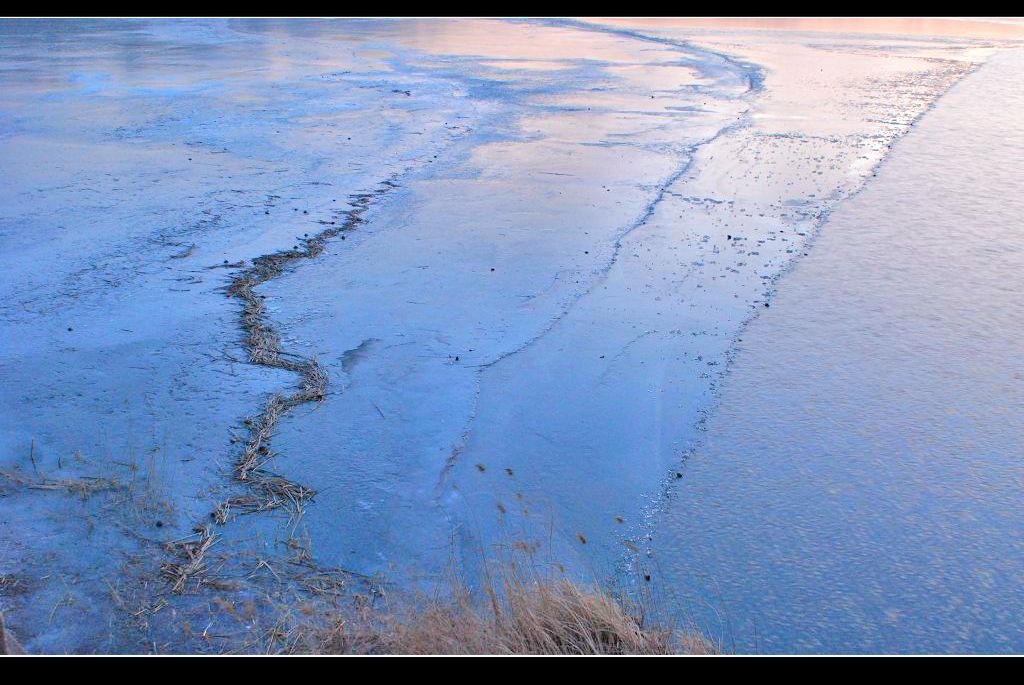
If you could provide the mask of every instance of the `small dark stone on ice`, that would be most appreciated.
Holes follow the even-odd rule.
[[[494,272],[495,270],[495,268],[493,267],[489,269],[491,270],[489,271]]]
[[[67,332],[68,330],[69,332],[73,330],[74,329],[70,326],[68,326],[67,328]]]
[[[269,210],[265,211],[265,214],[268,215],[269,215]]]
[[[764,305],[765,308],[769,308],[770,306],[771,305],[767,302],[765,302]]]
[[[163,522],[159,520],[158,519],[155,523],[155,526],[159,528],[163,527]]]
[[[683,476],[681,472],[676,472],[675,475],[676,479],[681,479]]]

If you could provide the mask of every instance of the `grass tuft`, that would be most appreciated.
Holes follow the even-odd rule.
[[[695,631],[682,632],[663,626],[649,625],[640,606],[594,587],[578,585],[562,578],[525,577],[511,565],[500,570],[498,579],[477,593],[459,587],[446,598],[424,598],[402,611],[366,608],[344,617],[319,635],[319,642],[310,651],[326,654],[481,655],[651,655],[682,654],[704,655],[717,653],[718,649]]]

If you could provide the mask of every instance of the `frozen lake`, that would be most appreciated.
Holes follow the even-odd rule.
[[[1024,317],[1020,288],[1024,257],[1015,229],[1024,211],[1024,176],[1019,163],[1024,150],[1024,96],[1018,84],[1024,52],[1002,54],[954,87],[894,150],[872,183],[833,213],[810,254],[782,282],[771,310],[745,330],[741,348],[701,447],[687,461],[684,479],[655,528],[655,558],[677,598],[744,651],[903,652],[1021,652],[1024,648],[1024,498],[1024,354],[1020,339]]]
[[[454,565],[470,576],[496,548],[519,543],[581,578],[622,579],[646,572],[675,607],[743,650],[1011,650],[1023,647],[1011,599],[1020,581],[1020,393],[1020,305],[1013,300],[1021,253],[1014,246],[1020,94],[1012,85],[1019,27],[858,26],[853,34],[829,25],[758,26],[644,22],[444,20],[264,21],[9,21],[0,22],[0,370],[0,606],[31,651],[219,651],[250,639],[267,611],[370,578],[388,588],[428,587]],[[206,545],[203,566],[168,576],[190,545]],[[302,396],[313,375],[327,385]]]

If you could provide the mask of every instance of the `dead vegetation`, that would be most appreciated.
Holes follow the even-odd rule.
[[[51,479],[41,475],[35,478],[16,471],[0,470],[0,476],[15,484],[35,490],[62,491],[77,495],[83,499],[97,493],[121,490],[126,489],[126,485],[115,480],[102,477],[90,477]]]
[[[135,522],[148,521],[155,515],[173,513],[173,505],[167,495],[163,472],[166,449],[155,445],[146,450],[141,462],[134,447],[130,447],[127,461],[107,459],[100,466],[77,450],[69,460],[59,455],[50,459],[45,471],[36,454],[35,440],[31,440],[29,452],[30,470],[17,464],[10,469],[0,469],[0,483],[5,481],[19,488],[41,491],[61,492],[77,496],[83,502],[101,494],[105,495],[101,503],[107,512],[115,510],[121,515],[132,517]],[[64,475],[57,478],[56,474],[99,468],[109,472],[115,470],[116,476]]]
[[[342,214],[343,221],[320,221],[328,227],[313,236],[301,238],[293,248],[258,257],[234,276],[227,287],[227,294],[242,303],[241,324],[249,360],[252,364],[294,372],[299,375],[298,388],[291,394],[276,393],[270,396],[259,414],[244,421],[248,434],[243,440],[242,450],[232,469],[235,480],[247,486],[247,492],[229,497],[216,505],[209,516],[216,525],[226,525],[233,516],[285,509],[295,521],[301,517],[305,503],[314,497],[316,491],[268,470],[266,465],[277,455],[271,450],[270,440],[280,419],[291,410],[303,404],[322,401],[326,396],[329,381],[327,373],[315,357],[303,358],[283,351],[279,334],[268,321],[264,297],[255,291],[259,286],[281,275],[291,264],[320,255],[329,240],[359,225],[373,198],[397,186],[392,180],[386,180],[374,191],[350,196],[350,208]],[[205,571],[204,554],[217,538],[206,525],[196,527],[197,539],[168,543],[167,548],[178,557],[178,561],[163,563],[162,570],[174,593],[184,593],[189,580]]]
[[[206,526],[197,526],[194,535],[186,539],[168,542],[164,545],[166,549],[179,558],[180,562],[164,562],[161,566],[162,573],[171,585],[172,592],[179,593],[184,591],[186,584],[189,580],[200,575],[206,570],[205,555],[208,549],[216,542],[217,538]]]
[[[315,491],[266,470],[264,465],[274,457],[269,445],[270,439],[280,418],[295,407],[306,403],[323,401],[328,385],[328,375],[316,358],[303,359],[283,352],[279,334],[267,320],[264,298],[255,292],[258,286],[279,276],[294,262],[315,257],[322,253],[328,240],[359,225],[373,198],[396,185],[386,180],[376,192],[353,195],[341,225],[333,224],[313,236],[300,239],[300,244],[290,249],[258,257],[231,280],[226,292],[242,302],[241,322],[250,363],[290,371],[300,375],[299,388],[290,395],[275,394],[270,397],[260,414],[245,421],[249,434],[234,468],[235,479],[249,486],[249,493],[232,497],[218,504],[210,516],[219,525],[226,524],[233,513],[254,513],[286,507],[294,517],[301,516],[303,505],[315,495]]]
[[[446,597],[425,598],[395,612],[365,607],[349,614],[318,634],[318,642],[307,648],[314,653],[341,654],[588,655],[653,655],[676,654],[705,655],[719,653],[716,647],[695,631],[680,631],[650,623],[640,605],[594,587],[580,586],[562,578],[522,577],[516,570],[504,569],[500,580],[475,593],[458,586]]]
[[[29,484],[30,489],[47,490],[62,490],[85,498],[94,493],[121,489],[125,486],[114,480],[101,477],[85,477],[74,479],[63,479]]]

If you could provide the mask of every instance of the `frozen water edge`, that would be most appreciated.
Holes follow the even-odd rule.
[[[318,409],[289,417],[274,440],[277,470],[320,491],[300,531],[320,563],[393,576],[434,574],[450,554],[453,528],[472,550],[502,537],[521,489],[554,502],[536,526],[559,522],[558,555],[576,556],[578,532],[591,541],[581,565],[616,564],[619,538],[613,515],[636,525],[643,503],[686,448],[735,334],[774,277],[803,244],[824,208],[857,187],[887,146],[959,72],[950,63],[907,57],[894,66],[863,47],[766,45],[766,62],[813,54],[833,70],[806,94],[799,70],[777,69],[756,101],[747,99],[745,71],[724,69],[716,55],[615,32],[482,22],[436,24],[427,35],[396,22],[363,22],[329,30],[307,25],[290,35],[272,26],[137,26],[128,39],[186,43],[112,79],[89,65],[90,34],[69,38],[67,83],[21,78],[33,87],[5,98],[5,157],[24,164],[7,167],[3,240],[12,268],[4,274],[5,375],[21,394],[5,393],[4,447],[25,474],[32,443],[44,470],[106,476],[119,465],[162,482],[165,513],[133,512],[124,526],[152,541],[184,535],[224,491],[235,453],[228,429],[292,380],[239,363],[237,311],[217,290],[227,272],[202,268],[273,252],[336,216],[344,197],[397,173],[401,187],[368,215],[364,229],[262,290],[290,348],[319,355],[335,390]],[[118,573],[132,539],[105,528],[108,511],[17,489],[4,499],[13,574],[41,578],[42,554],[56,552],[57,575],[28,594],[37,604],[70,610],[66,596],[93,612],[61,629],[16,612],[38,650],[129,648],[124,634],[98,637],[111,612],[103,580]],[[245,518],[226,529],[222,555],[238,560],[276,555],[293,536],[275,520]],[[849,103],[833,104],[826,86],[855,61]],[[182,81],[180,59],[213,47],[219,56]],[[69,113],[85,135],[61,141],[49,118]],[[274,56],[275,73],[251,69],[253,41]],[[838,109],[802,127],[781,126],[825,103]],[[84,531],[97,540],[71,558],[57,550]],[[30,170],[58,168],[66,186]],[[93,463],[67,467],[76,450]],[[876,120],[847,119],[865,106]],[[892,103],[872,103],[879,86]],[[645,391],[663,394],[653,410]],[[127,575],[146,575],[148,559]]]

